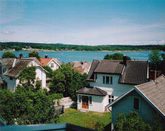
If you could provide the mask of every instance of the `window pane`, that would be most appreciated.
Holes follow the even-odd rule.
[[[134,98],[134,109],[138,110],[139,108],[139,99],[138,98]]]
[[[79,96],[79,101],[80,103],[82,98],[80,94]]]
[[[109,80],[109,76],[106,76],[106,84],[109,84],[111,82]]]
[[[103,76],[103,84],[105,84],[105,76]]]
[[[111,80],[111,84],[113,84],[113,80],[111,76],[110,78]]]
[[[89,103],[92,104],[92,98],[93,97],[89,96]]]

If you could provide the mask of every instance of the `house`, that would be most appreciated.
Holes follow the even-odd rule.
[[[58,69],[61,65],[62,63],[56,58],[49,58],[45,57],[47,58],[40,58],[39,60],[42,66],[42,67],[46,66],[50,67],[53,71]]]
[[[90,70],[91,64],[90,62],[85,62],[87,61],[83,62],[75,61],[76,62],[72,62],[71,65],[72,65],[74,70],[82,74],[86,74],[84,73],[88,74],[89,70]]]
[[[121,112],[127,114],[134,111],[138,112],[139,114],[143,119],[151,124],[153,124],[154,120],[156,120],[160,119],[160,123],[164,126],[164,131],[165,129],[165,76],[163,75],[162,75],[156,79],[146,83],[135,86],[136,87],[132,89],[117,99],[112,103],[109,105],[112,106],[112,120],[113,126],[116,122],[116,120],[118,116]]]
[[[14,91],[16,87],[20,84],[19,75],[26,67],[30,67],[33,66],[35,67],[36,77],[35,81],[39,81],[41,82],[41,86],[42,88],[46,88],[46,73],[45,71],[40,64],[40,62],[35,58],[25,58],[21,59],[11,58],[1,58],[0,61],[0,72],[1,78],[5,83],[8,89],[12,90]]]
[[[85,87],[77,91],[77,106],[78,110],[95,111],[99,112],[103,112],[107,110],[107,105],[123,94],[134,88],[134,86],[148,81],[148,73],[149,69],[147,61],[130,61],[132,60],[126,61],[121,61],[101,60],[103,61],[94,60],[89,71],[87,80],[89,84],[89,90],[88,92],[86,87]],[[90,94],[90,92],[95,92],[97,88],[98,93]],[[106,92],[101,95],[100,92]]]

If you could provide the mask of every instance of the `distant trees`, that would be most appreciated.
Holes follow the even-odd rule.
[[[0,42],[0,50],[5,49],[16,49],[16,50],[24,48],[42,49],[55,50],[70,50],[87,51],[95,51],[108,50],[112,51],[121,50],[156,50],[154,49],[161,50],[165,50],[165,46],[163,45],[139,45],[135,46],[131,45],[101,45],[95,46],[79,45],[75,45],[61,44],[55,43],[57,44],[51,44],[39,43],[35,43],[13,42]]]
[[[151,64],[151,65],[153,68],[157,68],[158,66],[161,62],[162,58],[160,52],[161,51],[155,50],[151,51],[151,53],[149,55],[149,60]]]
[[[104,58],[104,59],[111,60],[123,60],[124,55],[121,53],[116,53],[112,54],[107,54]],[[127,59],[130,60],[131,58],[127,56]]]
[[[7,124],[33,124],[48,123],[52,123],[56,122],[57,118],[57,115],[55,115],[54,103],[53,100],[57,98],[56,97],[55,95],[48,95],[46,94],[48,93],[43,90],[34,90],[21,87],[18,87],[15,92],[12,92],[6,89],[0,89],[0,114],[7,122]]]
[[[76,99],[76,91],[81,88],[85,86],[86,86],[86,77],[87,77],[86,75],[82,75],[79,73],[73,70],[72,66],[69,64],[63,64],[60,68],[53,72],[52,81],[50,87],[50,92],[54,93],[54,92],[58,93],[62,93],[64,97],[69,96],[74,100]]]
[[[151,126],[143,121],[143,119],[137,114],[139,113],[133,112],[127,115],[121,114],[118,116],[118,117],[117,121],[115,125],[115,130],[118,131],[130,131],[128,130],[133,131],[151,131]]]
[[[3,53],[2,58],[16,58],[15,54],[9,51],[7,51]]]
[[[29,57],[36,57],[38,60],[40,58],[39,53],[37,51],[33,51],[29,53]]]

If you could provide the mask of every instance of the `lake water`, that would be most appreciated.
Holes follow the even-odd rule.
[[[58,58],[60,60],[64,62],[81,61],[85,61],[92,62],[93,59],[102,60],[106,54],[111,54],[116,53],[116,51],[43,51],[39,51],[39,55],[42,57],[44,57],[46,55],[51,58],[52,57]],[[141,60],[148,60],[148,58],[150,51],[119,51],[121,52],[119,53],[123,53],[123,54],[128,56],[132,58],[130,59]],[[13,53],[17,56],[19,56],[20,53],[22,53],[24,57],[28,57],[28,55],[29,51],[14,51]],[[2,56],[3,52],[4,51],[0,51],[0,57]],[[119,52],[118,50],[117,53],[118,52]]]

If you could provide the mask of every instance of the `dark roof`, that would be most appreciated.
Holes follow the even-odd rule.
[[[99,60],[93,60],[93,61],[90,68],[88,75],[87,80],[89,80],[93,79],[93,73],[96,68],[100,62]]]
[[[122,61],[102,60],[103,61],[94,60],[92,63],[90,70],[88,74],[88,76],[87,80],[93,80],[94,82],[94,74],[96,73],[113,74],[117,74],[121,76],[119,82],[125,84],[133,84],[135,85],[147,82],[148,80],[148,62],[146,61],[133,61],[129,60],[125,66]]]
[[[22,70],[24,70],[30,62],[31,60],[24,59],[20,59],[19,61],[18,59],[14,67],[9,70],[5,75],[16,78],[17,77],[18,77]]]
[[[95,68],[94,72],[99,73],[108,73],[117,74],[121,74],[122,72],[122,70],[124,66],[125,65],[121,64],[121,61],[114,61],[106,60],[102,60],[98,65],[96,69]]]
[[[13,63],[15,59],[16,58],[0,58],[0,63],[2,63],[2,65],[3,65],[8,69],[12,68]]]
[[[148,81],[147,76],[148,78],[147,74],[148,70],[148,62],[146,61],[128,61],[126,66],[125,67],[123,74],[122,74],[120,82],[122,83],[135,84],[140,84]]]
[[[85,87],[80,89],[76,92],[79,94],[87,94],[92,95],[103,96],[107,95],[107,91],[106,93],[105,91],[95,87],[91,87],[89,88]]]

